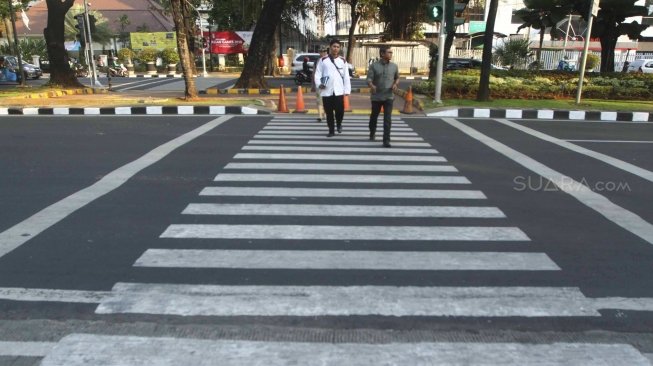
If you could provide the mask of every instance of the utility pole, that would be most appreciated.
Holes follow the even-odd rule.
[[[587,57],[589,46],[591,39],[591,34],[593,22],[594,17],[597,16],[599,8],[599,0],[593,0],[590,6],[590,12],[588,20],[587,34],[585,38],[584,48],[582,55],[582,60],[580,66],[580,71],[579,80],[576,97],[576,104],[580,104],[581,100],[582,90],[586,65]]]
[[[188,5],[196,11],[198,16],[199,22],[200,34],[204,39],[203,32],[203,24],[202,17],[198,9],[192,5],[189,1],[186,1]],[[208,74],[206,70],[205,49],[203,43],[202,44],[202,51],[201,49],[202,55],[203,77],[208,77]],[[209,36],[211,32],[210,29],[210,25],[209,27]],[[210,44],[209,47],[211,47]]]
[[[19,45],[18,37],[16,27],[16,23],[14,9],[13,5],[12,0],[8,0],[9,2],[9,6],[10,14],[14,36],[15,50],[17,55],[18,63],[17,77],[20,77],[20,86],[23,87],[25,86],[25,75],[23,71],[23,65],[21,53]]]
[[[435,92],[434,101],[438,104],[442,104],[441,92],[442,88],[442,83],[444,68],[444,52],[446,35],[447,31],[446,30],[445,19],[444,15],[446,12],[447,0],[442,1],[442,6],[441,11],[443,15],[442,20],[440,23],[440,29],[438,41],[439,41],[438,48],[438,60],[436,74]]]
[[[90,55],[89,59],[91,68],[90,69],[92,74],[92,78],[91,80],[93,85],[97,87],[103,87],[98,80],[96,67],[94,57],[93,43],[92,39],[88,7],[88,1],[84,0],[84,8],[85,26],[85,30],[87,33],[87,42]]]

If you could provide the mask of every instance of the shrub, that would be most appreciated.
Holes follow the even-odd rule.
[[[127,48],[121,48],[117,53],[117,55],[120,61],[123,62],[127,63],[128,61],[132,61],[134,58],[135,54],[131,49]]]
[[[157,58],[158,54],[158,52],[155,48],[151,47],[146,47],[141,50],[138,55],[139,60],[143,62],[155,62]]]
[[[176,49],[172,48],[167,48],[161,51],[161,56],[165,64],[176,64],[180,61],[179,55]]]
[[[587,57],[586,66],[586,70],[592,70],[598,66],[600,61],[600,59],[598,55],[592,54],[588,54]]]

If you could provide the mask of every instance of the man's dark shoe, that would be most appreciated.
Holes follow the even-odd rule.
[[[335,135],[335,134],[331,132],[325,137],[334,137]]]
[[[340,125],[337,126],[337,131],[338,133],[342,133],[342,126]]]
[[[318,123],[323,121],[322,120],[321,118],[317,118],[317,121]]]
[[[375,139],[375,134],[371,133],[369,136],[369,140],[374,141]]]
[[[383,147],[390,148],[391,146],[390,142],[386,141],[383,142]]]

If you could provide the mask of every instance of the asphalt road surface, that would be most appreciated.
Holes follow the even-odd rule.
[[[653,124],[397,117],[393,124],[391,149],[382,148],[380,140],[369,142],[366,117],[346,116],[343,133],[326,139],[326,128],[309,116],[226,117],[108,116],[10,116],[0,120],[0,365],[149,365],[160,364],[219,365],[351,364],[446,365],[649,365],[653,352]]]

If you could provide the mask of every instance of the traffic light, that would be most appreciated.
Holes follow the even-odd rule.
[[[427,18],[432,22],[442,22],[443,18],[443,2],[446,0],[439,0],[435,2],[431,2],[427,3],[427,12],[426,10]]]
[[[467,6],[468,1],[460,1],[448,0],[447,2],[445,12],[446,10],[445,21],[447,34],[454,32],[456,27],[465,23],[465,18],[461,16]]]
[[[204,49],[206,49],[208,45],[207,42],[207,40],[204,36],[201,40],[203,50]]]
[[[94,16],[94,15],[89,14],[89,23],[91,35],[92,34],[96,32],[96,19]]]
[[[85,24],[84,19],[84,14],[79,14],[74,16],[77,22],[78,23],[73,26],[77,29],[76,38],[80,43],[81,47],[85,47],[86,43],[86,33],[84,25]]]

